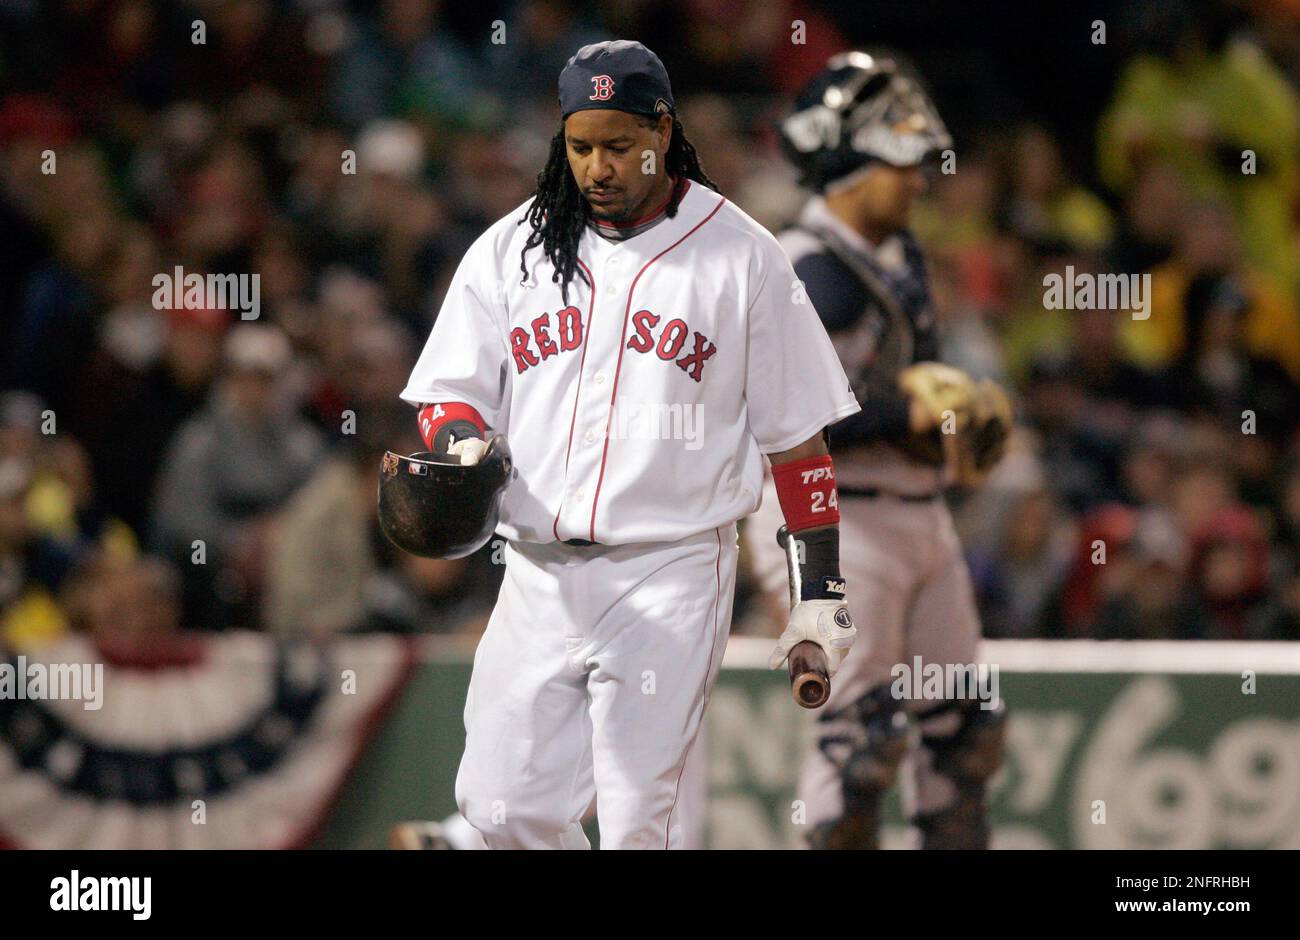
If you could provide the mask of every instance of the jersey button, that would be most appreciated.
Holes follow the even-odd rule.
[[[585,490],[579,489],[574,495],[576,501],[581,502],[585,500]]]
[[[598,385],[603,385],[605,381],[605,376],[603,372],[597,372],[593,377],[594,382]]]
[[[588,444],[594,443],[595,438],[595,434],[593,430],[588,430],[584,436],[584,441]]]

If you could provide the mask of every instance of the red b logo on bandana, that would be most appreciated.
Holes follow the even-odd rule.
[[[612,98],[613,92],[613,80],[611,76],[607,75],[598,75],[591,78],[594,86],[594,94],[589,96],[589,100],[602,101]]]

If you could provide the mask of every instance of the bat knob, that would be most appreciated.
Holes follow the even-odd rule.
[[[792,694],[797,704],[805,708],[813,709],[818,708],[825,704],[830,694],[830,682],[825,654],[816,644],[810,641],[803,641],[795,646],[790,654],[788,662]]]
[[[795,698],[798,704],[806,708],[813,709],[821,707],[829,699],[829,687],[823,675],[813,672],[808,672],[796,677],[792,686]]]

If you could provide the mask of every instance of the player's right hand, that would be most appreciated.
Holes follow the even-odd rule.
[[[461,465],[474,465],[480,461],[488,446],[487,442],[477,438],[466,438],[453,442],[448,448],[448,454],[459,457]]]
[[[791,610],[789,622],[769,660],[770,668],[779,668],[786,660],[790,652],[798,643],[808,640],[815,642],[826,655],[829,676],[834,676],[857,636],[847,606],[840,599],[812,599],[801,601]]]

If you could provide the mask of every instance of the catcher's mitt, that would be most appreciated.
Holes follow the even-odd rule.
[[[998,384],[987,378],[977,383],[961,369],[935,362],[922,362],[903,369],[898,378],[900,390],[910,399],[919,402],[930,419],[930,428],[910,435],[899,444],[906,453],[927,464],[949,467],[954,484],[964,486],[977,486],[1002,457],[1012,425],[1012,410],[1009,398]]]

